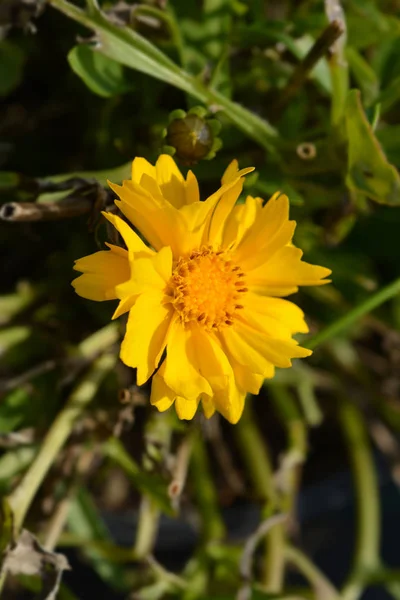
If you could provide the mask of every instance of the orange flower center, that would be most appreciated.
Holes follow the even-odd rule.
[[[172,302],[181,319],[185,323],[196,321],[207,329],[218,329],[222,327],[232,325],[236,312],[242,308],[241,299],[244,293],[248,291],[244,280],[244,274],[240,267],[233,263],[228,253],[221,250],[215,252],[210,246],[193,252],[186,258],[180,258],[173,272],[170,284],[170,292],[173,297]]]

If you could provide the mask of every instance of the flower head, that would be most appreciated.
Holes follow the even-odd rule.
[[[243,204],[236,203],[243,186],[243,178],[252,168],[239,170],[234,160],[224,173],[220,189],[204,201],[200,201],[198,182],[190,170],[185,180],[171,156],[161,155],[154,167],[142,158],[136,158],[132,165],[132,178],[121,185],[109,184],[119,198],[115,203],[127,220],[105,212],[104,217],[113,224],[123,238],[126,248],[108,244],[109,251],[101,251],[76,261],[75,269],[84,273],[73,282],[76,292],[83,297],[97,301],[120,299],[113,318],[129,312],[126,334],[121,347],[121,359],[127,365],[137,369],[137,381],[140,386],[152,376],[151,403],[163,412],[174,403],[179,418],[192,419],[200,402],[207,417],[218,411],[232,423],[236,423],[242,414],[246,392],[258,393],[264,379],[273,377],[276,367],[291,367],[291,359],[309,356],[312,352],[299,346],[292,335],[308,331],[303,312],[294,304],[282,298],[297,291],[299,286],[321,285],[328,282],[329,269],[302,262],[302,251],[291,244],[296,223],[289,220],[289,204],[287,196],[277,193],[264,205],[262,199],[248,196]],[[148,242],[144,243],[127,221],[131,223]]]

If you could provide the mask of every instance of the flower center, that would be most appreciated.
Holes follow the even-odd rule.
[[[244,293],[248,291],[244,281],[244,274],[240,267],[235,265],[230,258],[229,254],[223,251],[215,251],[208,246],[199,250],[192,251],[188,258],[180,258],[173,272],[170,284],[170,292],[173,297],[172,302],[181,319],[185,323],[196,321],[207,329],[218,329],[222,327],[232,325],[235,313],[243,307],[240,301]]]

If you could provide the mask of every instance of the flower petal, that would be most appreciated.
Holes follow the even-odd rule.
[[[199,403],[199,399],[193,400],[188,399],[184,397],[177,396],[175,402],[175,407],[178,417],[182,420],[191,420],[194,416],[196,412]]]
[[[212,398],[203,394],[201,398],[202,405],[204,416],[208,419],[212,417],[216,410],[216,408]]]
[[[175,392],[168,387],[165,382],[163,376],[165,368],[165,360],[161,366],[157,373],[153,376],[151,390],[150,403],[155,406],[160,412],[164,412],[165,410],[169,409],[175,400],[176,396]]]
[[[245,323],[237,321],[235,327],[230,327],[221,331],[221,335],[229,352],[238,363],[248,368],[253,372],[267,377],[271,370],[271,364],[279,367],[286,368],[291,366],[291,359],[309,356],[312,352],[309,350],[298,346],[296,340],[285,340],[272,338],[250,327]]]
[[[242,177],[250,172],[254,171],[254,167],[250,167],[239,170],[238,160],[233,159],[225,171],[221,179],[221,183],[224,184],[229,183],[235,180],[239,177]]]
[[[167,350],[167,354],[165,372],[164,378],[167,385],[179,396],[192,400],[197,400],[202,393],[212,395],[212,390],[209,383],[198,370],[195,348],[193,342],[193,335],[191,329],[186,329],[178,320],[172,324]]]
[[[308,333],[309,329],[305,321],[303,311],[296,305],[292,302],[279,298],[263,296],[249,292],[244,297],[242,302],[246,310],[245,315],[246,321],[249,314],[253,314],[255,319],[259,321],[260,326],[264,329],[263,316],[265,316],[277,323],[282,324],[288,331],[290,336],[296,333]]]
[[[293,246],[285,246],[278,251],[263,265],[247,273],[246,283],[252,290],[264,295],[275,295],[273,290],[277,289],[281,290],[288,289],[287,294],[292,293],[290,290],[295,290],[299,286],[323,285],[330,282],[330,280],[323,279],[331,274],[331,270],[324,267],[314,265],[300,261],[303,254],[301,250]]]
[[[130,278],[130,268],[128,258],[128,253],[124,250],[124,256],[111,250],[109,251],[101,251],[82,258],[75,262],[74,269],[84,274],[77,278],[71,283],[79,295],[85,298],[96,301],[103,301],[117,298],[116,287],[125,281]]]
[[[173,315],[173,310],[170,304],[164,305],[162,294],[147,293],[140,295],[135,304],[130,310],[125,338],[122,343],[120,357],[126,365],[137,369],[137,382],[140,386],[147,381],[157,367],[162,354],[166,346]]]
[[[172,273],[172,252],[170,247],[164,247],[158,252],[146,258],[138,258],[131,263],[131,274],[130,279],[121,284],[116,287],[116,293],[118,298],[123,299],[130,296],[134,296],[146,292],[159,292],[163,293],[170,278]]]
[[[178,209],[186,203],[186,187],[184,179],[179,169],[171,156],[164,154],[158,158],[156,165],[156,172],[157,182],[163,196],[165,198],[174,206]]]
[[[246,394],[242,389],[241,391],[235,383],[225,390],[216,392],[212,400],[216,408],[230,423],[235,424],[238,422],[243,412]]]
[[[151,246],[158,250],[165,246],[170,246],[173,250],[174,256],[178,257],[181,253],[181,240],[185,238],[186,226],[184,218],[174,206],[160,195],[154,195],[134,182],[124,181],[122,186],[109,183],[112,190],[119,196],[120,200],[115,202],[121,211],[144,236]],[[149,176],[145,174],[142,177],[142,182]]]
[[[223,234],[222,246],[224,248],[237,246],[243,238],[245,234],[253,225],[259,216],[262,209],[262,199],[249,196],[246,199],[245,203],[234,206],[225,223]]]
[[[130,253],[142,253],[145,255],[152,255],[154,252],[146,245],[129,225],[122,219],[116,215],[103,211],[102,214],[117,230],[121,235]]]
[[[143,157],[136,157],[132,163],[132,181],[140,185],[143,174],[147,174],[151,178],[156,179],[156,168]]]
[[[186,194],[186,204],[192,204],[196,202],[200,202],[200,195],[198,182],[196,177],[191,170],[188,170],[187,176],[185,184]]]
[[[275,371],[275,367],[270,363],[270,370],[261,375],[253,372],[245,366],[241,365],[231,357],[229,359],[235,374],[236,381],[239,388],[251,394],[258,394],[261,387],[265,379],[274,377]]]
[[[277,251],[291,242],[295,229],[296,225],[295,221],[289,221],[289,201],[286,195],[280,195],[278,191],[267,203],[258,214],[253,226],[248,229],[241,242],[236,248],[235,253],[235,260],[239,262],[244,270],[248,271],[258,267],[271,258]]]

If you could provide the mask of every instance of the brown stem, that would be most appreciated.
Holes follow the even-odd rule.
[[[324,30],[317,39],[305,57],[298,65],[284,88],[281,92],[278,97],[277,103],[271,107],[270,120],[278,120],[284,110],[292,98],[302,86],[306,80],[309,74],[316,64],[331,48],[334,43],[344,32],[343,26],[339,20],[333,20]]]
[[[80,196],[71,196],[63,200],[56,202],[48,203],[12,202],[3,204],[0,209],[0,219],[12,222],[26,222],[43,221],[63,219],[82,215],[89,212],[93,205],[93,201],[87,198]]]

